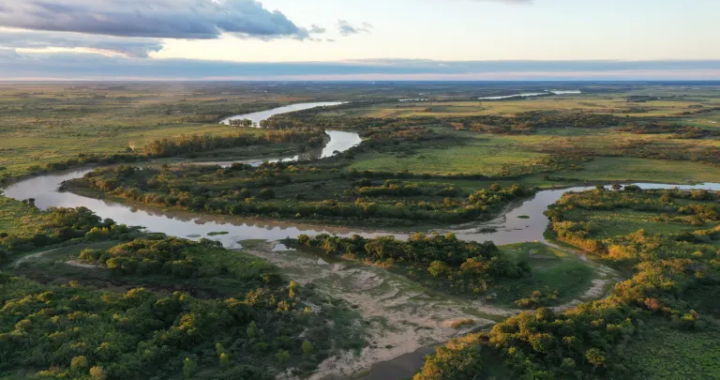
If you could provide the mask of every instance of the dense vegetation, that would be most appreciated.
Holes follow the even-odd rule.
[[[63,186],[68,190],[89,189],[102,192],[108,195],[143,203],[196,211],[236,215],[261,215],[284,218],[303,218],[313,220],[365,223],[376,221],[384,224],[400,222],[406,224],[429,223],[455,223],[489,216],[510,202],[533,194],[534,190],[515,185],[506,188],[496,185],[468,194],[450,184],[404,181],[386,173],[360,173],[352,170],[348,172],[282,163],[272,163],[255,167],[239,164],[228,167],[146,168],[140,171],[136,167],[124,166],[96,170]]]
[[[222,136],[202,135],[183,135],[175,139],[166,138],[153,140],[142,148],[143,153],[150,157],[167,157],[211,151],[226,148],[235,148],[276,143],[300,143],[307,147],[316,147],[323,144],[325,135],[324,131],[306,131],[292,130],[290,131],[268,131],[261,135],[251,134],[241,132],[233,135]]]
[[[228,298],[196,299],[184,293],[158,293],[139,287],[123,293],[99,290],[81,285],[87,278],[81,274],[64,285],[41,284],[28,279],[0,273],[0,378],[21,378],[146,379],[150,378],[269,379],[286,370],[301,375],[311,372],[323,359],[342,350],[357,349],[364,340],[353,324],[354,315],[334,300],[322,297],[283,278],[275,267],[262,260],[227,250],[212,241],[195,242],[158,235],[142,235],[135,229],[117,225],[111,220],[102,221],[86,208],[73,209],[53,209],[39,216],[41,232],[24,238],[3,234],[0,266],[12,260],[11,253],[22,252],[72,240],[73,244],[112,240],[127,240],[107,249],[89,248],[77,251],[78,262],[101,266],[117,279],[131,278],[140,284],[144,276],[153,276],[152,285],[163,284],[171,290],[176,279],[191,279],[199,285],[221,286],[233,294]]]
[[[548,213],[552,221],[552,227],[559,239],[633,272],[631,278],[617,285],[607,299],[583,304],[561,313],[542,308],[532,313],[524,313],[498,324],[489,332],[469,338],[482,347],[499,352],[518,379],[599,378],[634,378],[648,374],[636,373],[638,362],[651,359],[648,353],[631,351],[638,357],[628,360],[629,344],[649,334],[647,326],[660,324],[686,334],[686,339],[693,339],[694,333],[704,331],[714,336],[720,332],[718,308],[707,302],[720,284],[717,255],[718,229],[695,224],[695,232],[657,234],[628,230],[603,239],[594,238],[596,231],[583,220],[574,220],[579,210],[618,211],[640,210],[655,213],[662,223],[688,223],[688,216],[694,224],[717,220],[716,193],[704,191],[644,191],[634,186],[621,191],[598,190],[566,195]],[[423,373],[437,371],[445,373],[439,358],[427,362]],[[694,374],[692,378],[718,377],[717,371],[707,367],[702,369],[705,375]],[[457,349],[451,356],[453,361],[468,356],[466,350]],[[471,371],[460,372],[452,379],[472,379],[474,375]],[[680,355],[677,366],[689,365],[680,360],[692,360]],[[666,378],[667,374],[655,372],[652,378]],[[473,357],[468,361],[475,362],[480,359]]]
[[[406,243],[390,237],[367,239],[357,235],[351,238],[344,238],[322,234],[314,237],[303,235],[297,238],[297,244],[303,247],[321,249],[327,254],[341,256],[347,259],[360,260],[387,268],[394,268],[431,287],[456,292],[479,294],[486,293],[496,280],[503,278],[515,279],[530,276],[531,270],[526,261],[516,262],[502,253],[492,242],[478,243],[458,240],[453,234],[429,236],[415,233]]]
[[[125,240],[131,237],[137,229],[117,224],[111,219],[103,220],[86,208],[81,207],[77,208],[52,208],[47,212],[37,216],[23,233],[9,234],[5,232],[0,232],[0,248],[7,252],[5,261],[10,261],[11,255],[30,251],[47,246],[63,243],[76,239],[98,240],[111,239]],[[0,266],[4,261],[0,256]]]
[[[271,373],[293,367],[300,373],[312,370],[317,363],[340,346],[334,347],[338,327],[328,326],[326,312],[317,312],[306,306],[303,301],[308,293],[294,284],[262,287],[229,299],[195,299],[181,292],[163,296],[138,287],[124,294],[104,292],[83,287],[74,282],[64,286],[42,285],[29,280],[2,275],[0,285],[0,302],[3,306],[0,316],[0,376],[42,378],[136,379],[159,378],[245,379],[250,380],[275,378]]]

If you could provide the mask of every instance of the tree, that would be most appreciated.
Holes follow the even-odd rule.
[[[255,321],[251,321],[249,325],[246,330],[247,337],[249,338],[253,338],[257,336],[257,332],[258,330]]]
[[[276,360],[277,358],[278,362],[283,363],[287,362],[290,358],[290,353],[286,350],[280,350],[276,355]]]
[[[437,260],[432,262],[428,268],[428,270],[433,277],[438,277],[448,272],[450,269],[448,265],[445,262]]]
[[[186,358],[183,363],[183,376],[186,378],[191,378],[194,374],[196,370],[196,366],[197,366],[195,362],[189,358]]]
[[[594,365],[596,367],[604,367],[606,364],[606,358],[601,350],[597,348],[592,348],[587,351],[585,356],[589,363]]]
[[[225,367],[229,366],[229,358],[228,354],[223,352],[224,353],[220,354],[219,361],[220,366],[224,368]]]
[[[305,340],[302,345],[302,350],[305,355],[311,355],[314,351],[314,346],[310,341],[306,340]]]
[[[482,365],[481,358],[477,349],[473,343],[468,344],[461,344],[452,348],[444,347],[437,348],[435,354],[427,357],[425,363],[420,372],[413,377],[413,380],[476,380],[482,369]]]
[[[84,356],[78,356],[71,359],[71,368],[74,369],[79,369],[86,368],[88,365],[88,361],[86,357]]]
[[[91,378],[95,380],[104,380],[106,379],[106,375],[104,370],[103,367],[99,366],[95,366],[90,369],[89,373]]]

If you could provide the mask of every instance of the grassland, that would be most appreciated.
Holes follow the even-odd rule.
[[[396,103],[383,103],[370,106],[366,108],[354,109],[342,113],[335,111],[326,113],[330,115],[340,115],[383,118],[398,117],[402,118],[415,117],[468,116],[487,115],[512,116],[523,112],[536,111],[570,111],[609,114],[625,117],[666,116],[681,116],[685,112],[696,110],[698,105],[704,108],[711,108],[720,106],[720,94],[713,94],[718,98],[682,98],[655,100],[639,103],[629,102],[628,97],[631,93],[621,94],[593,94],[571,95],[530,98],[521,100],[479,101],[444,101],[440,102],[432,101]]]
[[[502,176],[508,166],[522,166],[527,164],[531,161],[547,157],[547,154],[506,149],[492,141],[474,140],[467,145],[448,147],[444,149],[418,149],[413,156],[405,156],[385,155],[363,159],[351,165],[353,169],[392,172],[405,170],[415,173],[440,174],[455,173],[465,173],[480,174],[488,176]]]
[[[579,179],[583,181],[595,181],[599,182],[616,181],[626,182],[631,181],[643,181],[663,183],[685,183],[689,181],[704,182],[720,182],[720,169],[712,166],[697,162],[674,161],[624,157],[602,157],[583,164],[584,171],[560,172],[552,174],[559,177],[566,177]]]
[[[558,297],[553,303],[554,305],[565,303],[578,298],[589,288],[592,282],[599,275],[592,266],[575,255],[567,252],[538,243],[523,243],[499,247],[508,255],[519,261],[527,261],[532,268],[532,276],[525,278],[508,281],[501,281],[491,289],[496,295],[494,302],[501,305],[514,306],[514,302],[520,298],[529,297],[534,291],[547,292],[557,291]]]
[[[34,207],[16,200],[7,198],[0,195],[0,232],[4,232],[10,234],[20,235],[24,236],[34,231],[33,224],[33,219],[41,213]]]
[[[405,171],[437,175],[460,174],[480,174],[500,179],[510,173],[517,173],[519,168],[528,167],[548,157],[577,154],[579,158],[593,158],[586,162],[576,161],[582,170],[556,171],[549,174],[554,177],[567,178],[569,183],[588,181],[640,181],[669,183],[700,182],[720,182],[720,168],[703,162],[686,160],[653,159],[638,157],[621,157],[640,146],[663,153],[681,152],[691,158],[694,151],[698,154],[711,154],[720,148],[720,141],[716,139],[696,140],[686,140],[670,139],[670,135],[638,135],[619,132],[610,128],[597,130],[575,129],[546,130],[535,136],[501,136],[452,131],[443,131],[457,142],[453,145],[424,148],[421,144],[409,154],[405,151],[389,152],[370,152],[357,155],[349,167],[359,170],[394,172]],[[552,184],[545,180],[544,174],[525,178],[524,182],[530,185],[548,186]]]
[[[219,86],[195,85],[149,84],[118,85],[91,84],[83,85],[61,84],[15,85],[11,87],[0,87],[0,166],[7,167],[9,174],[22,175],[30,166],[62,161],[80,154],[113,154],[125,151],[129,146],[140,147],[154,139],[193,133],[228,134],[238,129],[217,124],[222,117],[267,109],[292,103],[317,100],[319,96],[279,94],[259,91],[252,85]]]
[[[626,210],[618,211],[602,211],[596,210],[590,211],[578,210],[570,213],[570,220],[577,221],[583,220],[592,223],[593,236],[599,239],[609,238],[615,236],[626,235],[644,228],[646,233],[653,234],[677,234],[694,231],[699,227],[685,224],[657,220],[657,213]],[[715,227],[719,223],[707,223],[702,227],[709,229]]]

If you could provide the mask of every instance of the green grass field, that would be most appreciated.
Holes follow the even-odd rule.
[[[398,156],[386,154],[382,155],[372,155],[368,157],[361,157],[350,167],[360,170],[386,171],[393,172],[404,170],[416,173],[441,174],[466,173],[475,174],[481,174],[489,176],[498,176],[503,173],[503,169],[509,166],[522,166],[533,160],[544,158],[547,154],[508,149],[510,144],[497,144],[493,141],[471,140],[469,144],[437,149],[420,149],[411,156]]]
[[[577,221],[587,221],[593,223],[593,237],[599,239],[609,238],[614,236],[625,235],[635,232],[641,229],[650,234],[677,234],[688,231],[696,231],[699,227],[685,224],[673,223],[654,220],[659,215],[656,213],[648,213],[629,210],[613,211],[594,211],[574,210],[570,215],[570,220]],[[716,223],[706,223],[702,228],[710,229],[719,224]]]
[[[597,277],[594,268],[573,254],[538,243],[522,243],[499,247],[509,256],[521,261],[527,261],[532,268],[532,277],[515,280],[503,280],[491,289],[497,294],[495,302],[502,305],[514,306],[514,301],[530,296],[532,292],[537,290],[542,291],[546,289],[557,290],[559,294],[556,304],[564,303],[579,298],[589,287],[593,279]]]
[[[197,133],[228,134],[234,132],[237,128],[216,124],[223,116],[258,111],[292,103],[315,100],[314,96],[261,93],[254,93],[241,86],[233,91],[225,91],[219,88],[207,88],[202,85],[179,85],[141,84],[112,86],[94,83],[78,86],[59,84],[17,84],[10,87],[0,87],[0,153],[0,166],[5,167],[14,175],[23,175],[30,165],[42,165],[75,157],[80,153],[111,154],[122,152],[130,145],[140,148],[152,139]]]
[[[720,168],[697,162],[658,160],[624,157],[601,157],[582,164],[584,171],[561,172],[553,173],[554,176],[573,178],[589,181],[643,181],[665,183],[685,183],[689,181],[706,182],[720,182]]]
[[[16,200],[7,198],[1,195],[0,196],[0,232],[24,236],[33,232],[33,218],[39,216],[40,212],[35,208]]]
[[[695,99],[658,100],[641,103],[627,103],[627,93],[609,95],[599,95],[591,94],[528,98],[521,100],[479,101],[408,102],[400,103],[390,102],[367,107],[340,111],[330,111],[325,114],[335,116],[340,115],[385,118],[393,118],[490,115],[512,116],[519,113],[533,111],[570,111],[609,114],[620,116],[640,117],[651,116],[678,116],[685,112],[694,110],[691,106],[701,105],[705,107],[713,107],[720,106],[720,96]]]

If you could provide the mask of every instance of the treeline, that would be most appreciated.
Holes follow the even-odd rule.
[[[646,323],[664,323],[685,331],[700,330],[717,323],[714,319],[720,315],[704,297],[712,297],[720,283],[720,269],[717,264],[717,249],[712,243],[720,236],[717,227],[692,233],[651,235],[642,230],[626,235],[618,235],[593,244],[585,244],[591,237],[587,232],[567,231],[576,238],[564,241],[634,272],[631,278],[616,285],[609,297],[603,300],[582,304],[562,313],[543,308],[510,318],[494,326],[492,331],[463,338],[467,346],[492,350],[501,356],[515,379],[563,379],[632,378],[641,377],[626,359],[628,343],[644,333]],[[642,191],[632,187],[630,191],[612,192],[599,190],[567,195],[549,213],[554,231],[566,230],[567,214],[577,207],[618,210],[637,209],[659,213],[668,212],[675,207],[666,200],[714,199],[716,194],[709,193],[670,191]],[[481,366],[479,358],[466,349],[443,351],[443,356],[431,358],[416,379],[426,379],[422,374],[432,371],[440,378],[464,379],[471,380],[477,374],[462,369]],[[460,370],[438,365],[439,360],[443,363],[464,362]],[[669,209],[661,211],[659,205],[666,203]],[[572,223],[587,224],[583,219]]]
[[[79,258],[82,262],[98,265],[108,269],[117,275],[165,275],[182,279],[221,278],[229,278],[235,282],[240,281],[241,287],[257,288],[278,285],[282,280],[275,267],[260,259],[252,259],[234,254],[222,247],[221,243],[205,239],[198,242],[175,238],[163,238],[161,239],[139,239],[104,250],[88,248],[82,251]]]
[[[219,149],[234,148],[277,143],[298,143],[313,147],[320,146],[324,143],[325,133],[319,130],[311,131],[287,130],[283,131],[268,131],[261,135],[240,133],[226,136],[218,136],[201,134],[183,135],[174,139],[163,138],[152,141],[142,148],[143,154],[150,157],[166,157],[210,151]]]
[[[327,323],[333,306],[323,304],[323,311],[313,310],[303,301],[313,293],[292,283],[287,286],[265,286],[228,299],[196,299],[182,293],[163,295],[139,288],[123,293],[105,292],[83,287],[74,281],[62,286],[43,285],[24,279],[0,274],[0,303],[3,307],[0,317],[0,375],[12,378],[94,379],[115,380],[165,378],[271,380],[281,373],[289,373],[295,376],[307,376],[325,358],[349,347],[345,346],[350,337],[343,327]]]
[[[683,125],[670,123],[648,122],[633,122],[617,129],[621,131],[637,134],[672,134],[672,138],[677,139],[699,139],[720,136],[720,131],[699,128],[687,125]]]
[[[484,292],[498,278],[522,278],[530,275],[531,269],[526,262],[515,262],[507,257],[490,241],[483,243],[460,241],[454,234],[440,235],[432,235],[414,234],[406,241],[395,240],[393,236],[369,239],[356,235],[351,238],[344,238],[322,234],[313,237],[302,235],[295,241],[298,246],[323,250],[327,254],[341,256],[345,258],[367,261],[374,264],[392,268],[396,266],[403,270],[411,270],[420,276],[429,275],[434,279],[428,283],[436,287],[455,287],[460,290],[469,290],[475,293]]]
[[[459,117],[455,116],[394,118],[379,118],[321,115],[317,109],[289,114],[275,116],[267,120],[263,127],[271,129],[314,128],[342,128],[367,133],[384,129],[421,127],[427,125],[435,125],[440,124],[462,130],[469,130],[482,133],[505,134],[534,134],[538,129],[559,128],[599,128],[616,127],[626,122],[626,118],[610,115],[579,112],[535,111],[520,113],[514,116],[480,115]]]
[[[604,254],[608,252],[608,246],[602,241],[592,237],[594,226],[584,221],[576,221],[568,217],[568,213],[574,210],[600,210],[604,211],[619,210],[629,210],[653,213],[657,213],[656,221],[678,223],[701,226],[708,222],[717,222],[720,218],[720,207],[714,203],[718,198],[718,193],[700,189],[690,191],[668,190],[643,190],[633,185],[629,185],[622,191],[617,192],[598,189],[591,191],[593,196],[589,196],[587,192],[566,194],[554,205],[549,208],[545,213],[552,222],[551,228],[559,240],[595,254]],[[713,203],[701,202],[686,204],[680,204],[674,200],[712,201]],[[613,248],[613,255],[620,255],[620,247]]]
[[[37,232],[20,236],[3,232],[0,232],[0,249],[9,252],[5,255],[7,262],[13,254],[27,252],[44,247],[64,243],[74,239],[101,240],[109,238],[124,240],[131,239],[138,229],[116,224],[111,218],[103,220],[87,208],[80,207],[78,208],[52,208],[47,212],[38,217],[33,227]]]
[[[391,181],[382,186],[374,186],[371,179],[363,178],[353,181],[358,172],[341,173],[274,162],[256,168],[245,165],[238,165],[228,168],[184,168],[179,170],[161,169],[134,170],[131,166],[95,170],[82,178],[63,184],[63,189],[92,189],[137,202],[193,211],[235,215],[263,215],[282,218],[304,218],[330,220],[337,218],[365,223],[371,220],[401,220],[409,222],[454,223],[480,218],[496,212],[510,202],[532,195],[535,191],[516,184],[505,189],[498,185],[476,192],[465,198],[457,188],[451,186],[437,189]],[[336,192],[324,191],[321,200],[306,199],[309,189],[318,190],[328,187],[330,183]]]

